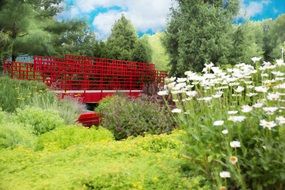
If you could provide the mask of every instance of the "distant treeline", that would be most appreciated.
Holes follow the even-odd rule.
[[[215,65],[232,64],[243,62],[249,63],[251,57],[258,56],[262,57],[267,61],[271,61],[276,58],[281,58],[281,48],[285,46],[285,14],[274,20],[266,20],[262,22],[252,22],[248,21],[238,25],[232,23],[238,13],[240,4],[240,0],[230,0],[226,1],[222,0],[206,0],[202,1],[198,0],[177,0],[178,4],[177,8],[173,9],[169,21],[166,33],[165,44],[167,48],[170,58],[171,74],[181,75],[187,70],[201,71],[205,63],[213,62]]]

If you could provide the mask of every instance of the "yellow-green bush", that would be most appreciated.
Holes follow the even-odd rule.
[[[38,145],[38,149],[47,149],[49,150],[64,149],[73,145],[85,144],[89,144],[97,142],[106,142],[113,141],[114,138],[111,132],[106,129],[102,128],[85,128],[82,126],[69,126],[71,127],[66,127],[58,128],[54,130],[44,134],[39,137]]]
[[[51,190],[58,189],[62,190],[69,189],[109,189],[113,190],[130,189],[161,189],[165,190],[182,189],[210,189],[206,186],[202,186],[204,179],[199,176],[190,179],[183,175],[180,170],[181,162],[181,158],[180,153],[182,145],[179,139],[181,135],[180,131],[170,135],[161,135],[133,138],[122,141],[113,141],[74,145],[60,151],[34,151],[22,148],[17,148],[13,150],[0,150],[0,189],[10,190],[39,189],[44,189]],[[154,142],[160,142],[159,148],[153,146]]]
[[[32,148],[34,146],[35,138],[31,133],[31,132],[28,128],[24,128],[22,125],[13,123],[1,123],[0,121],[0,149],[3,148],[14,148],[18,146],[23,146]]]
[[[7,120],[7,113],[6,113],[3,111],[2,110],[1,106],[0,108],[0,124]]]
[[[26,107],[22,109],[17,109],[17,112],[15,117],[14,118],[15,122],[21,123],[25,126],[32,126],[34,134],[39,135],[45,133],[54,129],[58,127],[62,127],[64,124],[64,120],[60,117],[58,112],[53,110],[45,110],[40,108],[34,107]]]

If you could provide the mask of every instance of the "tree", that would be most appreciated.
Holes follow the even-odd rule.
[[[132,56],[132,60],[135,61],[140,62],[144,62],[148,63],[151,62],[151,50],[147,40],[145,39],[140,39],[135,45],[134,52],[133,50]]]
[[[270,45],[272,49],[271,48],[270,57],[273,58],[280,58],[281,56],[281,48],[285,46],[285,32],[284,34],[285,26],[285,14],[284,14],[280,16],[273,22],[273,23],[269,33],[270,43],[272,45]]]
[[[63,10],[63,9],[60,5],[63,0],[26,0],[26,2],[32,5],[34,10],[35,10],[39,13],[38,15],[41,19],[48,18],[55,16],[55,15]]]
[[[216,64],[226,64],[230,56],[231,44],[232,46],[231,39],[232,23],[233,16],[237,14],[239,2],[238,0],[230,0],[226,1],[220,0],[215,1],[207,0],[202,1],[198,0],[193,0],[189,1],[185,0],[177,0],[178,4],[178,8],[172,10],[172,14],[166,32],[165,45],[170,56],[171,74],[182,75],[187,70],[192,69],[198,71],[200,71],[205,63],[210,61]]]
[[[271,44],[272,38],[271,40],[270,34],[274,21],[271,20],[271,19],[267,19],[269,20],[266,20],[262,22],[263,34],[263,44],[262,48],[264,52],[264,59],[268,61],[271,61],[273,59],[271,53],[273,48],[272,46],[272,42]]]
[[[261,22],[248,22],[241,25],[237,26],[233,34],[233,46],[231,52],[230,63],[235,64],[243,62],[247,63],[251,63],[251,58],[256,56],[261,57],[263,56],[264,52],[262,48],[263,48],[263,36],[264,34],[262,24]]]
[[[132,59],[133,51],[133,50],[138,39],[134,28],[130,21],[126,19],[124,15],[122,15],[122,16],[119,20],[115,22],[114,26],[113,26],[111,34],[107,40],[108,57],[111,58],[115,59],[130,60]]]
[[[19,1],[15,0],[10,0],[8,1],[4,1],[3,5],[1,6],[0,15],[0,28],[1,26],[3,32],[9,36],[10,42],[10,48],[11,56],[13,61],[15,60],[17,55],[16,48],[16,42],[18,39],[23,37],[27,35],[30,28],[31,24],[34,14],[34,12],[31,5],[26,3],[22,0]]]
[[[54,54],[55,50],[53,46],[53,42],[54,38],[53,33],[47,30],[50,24],[57,22],[54,17],[61,9],[59,5],[62,0],[5,0],[1,1],[0,8],[0,26],[4,34],[8,35],[8,44],[5,48],[5,54],[9,54],[13,61],[14,61],[19,54],[39,54],[45,55]]]
[[[59,22],[53,17],[62,9],[59,5],[62,0],[19,0],[21,1],[13,0],[5,0],[0,5],[0,24],[2,31],[0,39],[2,45],[2,39],[5,39],[5,52],[1,55],[6,54],[14,61],[19,54],[42,55],[53,55],[76,54],[94,56],[98,43],[95,38],[95,34],[88,29],[87,24],[83,21],[75,21],[75,20]],[[7,38],[2,38],[8,36],[8,42]]]

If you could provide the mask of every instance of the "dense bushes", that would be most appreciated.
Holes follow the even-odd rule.
[[[27,104],[34,107],[38,107],[44,109],[57,111],[60,117],[64,119],[66,125],[67,124],[74,124],[77,120],[80,114],[84,110],[84,106],[76,100],[70,97],[61,100],[55,99],[55,95],[53,94],[48,93],[43,96],[36,96]]]
[[[78,117],[84,108],[84,106],[77,101],[71,98],[67,98],[60,101],[56,96],[56,95],[49,91],[46,86],[42,83],[37,82],[33,81],[29,81],[13,80],[6,77],[0,77],[0,104],[4,111],[13,112],[18,108],[22,108],[28,106],[36,107],[41,108],[47,110],[52,110],[57,111],[61,118],[63,118],[66,124],[74,124],[78,118]]]
[[[94,128],[85,128],[82,126],[70,126],[68,127],[58,128],[52,131],[42,135],[39,138],[38,145],[38,149],[47,149],[52,150],[56,149],[61,150],[59,149],[64,149],[73,145],[87,144],[91,144],[97,142],[106,142],[113,141],[113,136],[111,132],[106,129],[100,127],[98,128],[92,127]]]
[[[16,110],[16,108],[20,107],[23,105],[27,104],[32,100],[34,96],[40,96],[45,95],[48,93],[47,89],[45,85],[34,81],[28,81],[14,80],[10,79],[7,77],[0,77],[0,104],[3,110],[5,111],[12,112]]]
[[[6,121],[7,119],[7,112],[6,114],[3,110],[2,112],[2,108],[0,106],[0,124]]]
[[[49,145],[48,151],[33,151],[28,149],[18,148],[11,150],[0,150],[0,189],[10,190],[25,189],[87,189],[110,189],[114,190],[118,189],[160,189],[167,190],[202,189],[203,178],[200,175],[189,179],[180,172],[180,166],[181,158],[179,153],[182,147],[180,139],[182,132],[175,132],[170,135],[147,135],[144,137],[133,138],[122,141],[108,141],[84,144],[81,137],[80,145],[74,145],[62,150],[51,148],[53,139],[55,140],[58,134],[63,132],[62,128],[47,133],[42,136]],[[68,139],[77,138],[75,133],[70,133]],[[103,128],[98,130],[100,134],[105,133]],[[59,140],[53,145],[58,148]],[[95,128],[91,133],[95,134],[97,130]],[[55,138],[50,136],[55,133]],[[51,142],[47,139],[50,137]]]
[[[168,111],[163,107],[158,104],[146,101],[143,101],[139,99],[131,100],[126,97],[120,96],[113,96],[107,98],[100,103],[97,109],[102,115],[102,126],[112,131],[116,139],[122,139],[131,136],[145,135],[143,133],[158,134],[169,132],[174,128],[174,123]]]
[[[24,125],[25,126],[31,126],[34,134],[39,135],[45,133],[54,129],[58,127],[62,127],[64,125],[64,121],[59,115],[59,113],[53,110],[45,110],[40,108],[34,107],[26,107],[22,109],[17,109],[17,112],[15,117],[15,121]]]
[[[18,146],[22,146],[26,147],[33,148],[35,141],[35,139],[31,132],[28,128],[24,128],[21,124],[9,123],[2,123],[2,125],[0,121],[0,149],[3,148],[14,148]]]

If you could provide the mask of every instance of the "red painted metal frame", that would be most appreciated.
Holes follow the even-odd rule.
[[[99,125],[101,120],[101,118],[99,114],[95,112],[87,112],[82,114],[81,114],[78,119],[78,122],[82,123],[85,126],[90,127],[94,125]]]
[[[82,103],[94,103],[98,102],[105,97],[117,93],[123,93],[135,97],[139,96],[145,84],[150,83],[155,83],[160,86],[164,84],[164,79],[167,75],[166,72],[155,70],[154,64],[119,60],[70,55],[65,55],[65,57],[61,58],[41,56],[34,56],[33,63],[4,61],[4,73],[8,74],[10,77],[22,80],[35,80],[44,82],[48,86],[62,98],[66,96],[70,96],[78,98]]]

